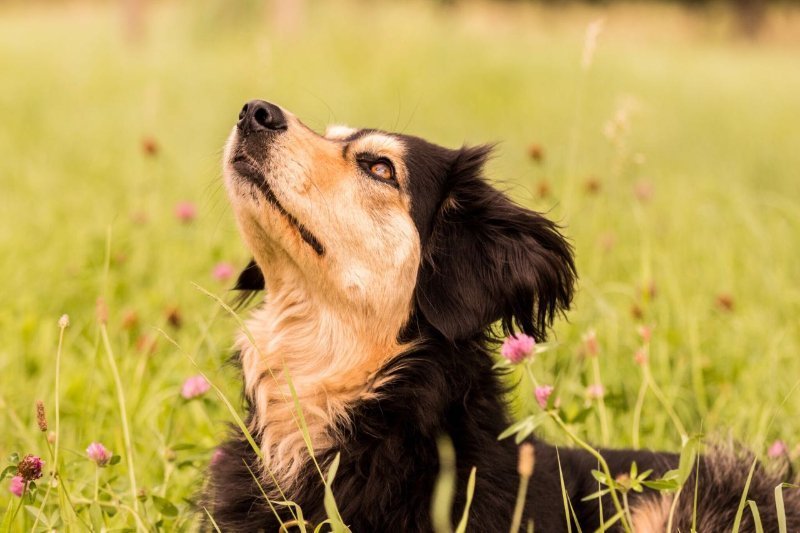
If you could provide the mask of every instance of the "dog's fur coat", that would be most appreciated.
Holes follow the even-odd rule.
[[[453,516],[465,506],[465,486],[471,468],[477,467],[476,488],[469,515],[469,531],[508,531],[518,486],[518,448],[510,439],[496,440],[509,425],[503,385],[491,358],[498,342],[492,325],[499,321],[501,332],[521,331],[542,341],[553,318],[571,304],[575,274],[571,249],[553,222],[514,203],[484,180],[481,169],[490,151],[484,147],[449,150],[411,136],[336,127],[323,138],[304,127],[294,116],[271,104],[257,101],[247,104],[225,150],[226,182],[241,230],[255,257],[238,279],[237,290],[268,290],[265,301],[248,324],[252,333],[238,342],[249,410],[248,426],[263,455],[263,462],[240,431],[223,446],[212,466],[203,504],[223,531],[276,531],[293,517],[286,506],[264,500],[290,500],[301,506],[306,520],[315,526],[326,519],[322,481],[298,426],[295,395],[302,406],[316,460],[324,473],[337,453],[341,457],[332,489],[344,522],[355,532],[431,531],[431,493],[439,471],[438,437],[450,436],[456,453],[457,482]],[[568,531],[568,520],[591,532],[600,526],[600,504],[582,499],[598,490],[595,460],[583,450],[559,449],[534,439],[535,465],[522,520],[543,532]],[[752,460],[714,451],[701,457],[696,473],[700,489],[696,517],[697,531],[720,531],[731,527]],[[648,491],[630,497],[634,529],[640,532],[664,531],[675,495]],[[632,462],[656,476],[677,466],[678,456],[664,453],[602,450],[613,475],[628,473]],[[747,495],[757,503],[766,531],[778,531],[773,489],[783,480],[757,466]],[[674,504],[673,531],[689,531],[693,522],[694,476]],[[800,531],[800,502],[795,491],[785,491],[788,531]],[[565,516],[558,462],[575,517]],[[742,518],[742,532],[755,530],[749,509]],[[604,496],[601,511],[606,520],[616,512]]]

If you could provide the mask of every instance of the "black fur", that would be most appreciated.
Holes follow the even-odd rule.
[[[421,239],[423,254],[420,264],[412,318],[399,336],[405,341],[416,341],[412,350],[392,360],[379,374],[393,377],[377,390],[379,398],[353,405],[349,424],[332,431],[337,444],[317,459],[325,470],[336,453],[342,454],[333,490],[344,521],[355,532],[401,532],[431,531],[430,502],[439,467],[436,440],[446,434],[454,441],[458,479],[453,515],[457,517],[463,507],[469,469],[477,467],[477,483],[469,519],[469,531],[508,531],[519,480],[517,472],[518,448],[510,439],[498,441],[497,437],[510,423],[504,399],[503,379],[492,368],[491,353],[497,348],[490,326],[499,319],[505,332],[519,330],[543,340],[555,315],[569,306],[576,274],[571,249],[554,224],[539,214],[518,206],[482,179],[481,170],[489,151],[486,147],[447,150],[417,138],[401,136],[407,146],[412,214]],[[582,531],[592,531],[600,525],[600,504],[606,519],[615,514],[608,498],[586,502],[581,499],[599,489],[590,471],[598,466],[588,453],[572,449],[559,449],[534,439],[536,466],[529,488],[523,524],[530,518],[541,533],[568,531],[559,476],[559,462],[565,478],[566,489]],[[247,465],[257,474],[257,457],[241,433],[222,446],[222,456],[211,467],[205,505],[223,531],[278,531],[278,514],[285,521],[293,518],[286,507],[269,508]],[[702,532],[730,528],[750,463],[712,453],[704,458],[700,470]],[[327,518],[319,475],[309,465],[287,498],[300,505],[308,522],[316,525]],[[624,450],[602,451],[614,474],[627,473],[633,460],[642,471],[654,468],[654,477],[678,465],[674,454]],[[749,494],[759,505],[768,531],[776,531],[772,491],[779,479],[758,469]],[[686,490],[680,497],[674,530],[689,531],[694,490]],[[236,289],[254,291],[264,288],[264,276],[252,262],[239,278]],[[790,532],[800,530],[800,506],[795,496],[786,496]],[[632,507],[643,499],[659,496],[648,490],[642,495],[633,494]],[[752,520],[745,521],[743,531],[752,531]]]

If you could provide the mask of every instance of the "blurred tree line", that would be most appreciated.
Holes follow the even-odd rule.
[[[736,18],[738,31],[744,36],[756,38],[763,27],[769,7],[773,5],[800,6],[800,0],[622,0],[622,3],[648,4],[672,4],[681,5],[691,9],[723,8],[730,9]],[[294,20],[309,7],[319,0],[189,0],[196,4],[199,10],[214,12],[214,18],[233,12],[267,10],[279,19]],[[165,0],[69,0],[0,0],[0,4],[36,4],[80,3],[115,4],[121,6],[126,22],[126,32],[134,41],[142,29],[145,7]],[[572,4],[611,5],[619,0],[487,0],[500,3],[536,3],[555,7]],[[457,6],[462,0],[430,0],[438,3],[450,6]]]
[[[735,10],[740,32],[749,37],[757,36],[764,22],[767,9],[769,4],[796,4],[798,0],[639,0],[639,3],[675,3],[698,8],[723,5],[728,6]],[[531,0],[549,4],[554,4],[575,2],[575,0]],[[584,3],[595,4],[609,4],[614,0],[579,0]]]

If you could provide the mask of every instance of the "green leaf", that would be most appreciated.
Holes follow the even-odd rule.
[[[598,470],[594,469],[591,471],[591,475],[599,482],[604,485],[608,486],[609,484],[605,474]]]
[[[12,465],[7,467],[0,474],[0,481],[1,481],[10,475],[13,477],[17,470],[17,466]]]
[[[19,464],[20,458],[19,454],[16,452],[14,452],[10,454],[8,458],[8,462],[15,466]]]
[[[531,415],[513,424],[505,430],[498,436],[497,440],[502,440],[510,436],[515,434],[524,428],[528,424],[533,420],[533,416]]]
[[[610,493],[611,489],[607,488],[608,489],[603,489],[590,494],[582,498],[581,501],[589,501],[594,499],[598,499],[606,494]]]
[[[178,508],[168,500],[162,497],[158,496],[154,494],[151,498],[156,509],[163,515],[169,517],[174,517],[178,515]]]
[[[690,475],[694,467],[696,456],[701,444],[701,435],[695,435],[688,439],[684,445],[680,455],[678,471],[678,478],[680,485],[684,484]]]
[[[119,455],[112,455],[111,459],[110,459],[108,464],[111,466],[118,464],[121,460],[121,456]]]
[[[660,479],[661,480],[641,481],[644,486],[654,490],[661,491],[674,491],[680,488],[680,484],[676,480]]]

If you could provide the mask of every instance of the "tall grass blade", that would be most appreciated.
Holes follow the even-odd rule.
[[[566,490],[562,467],[560,460],[560,456],[558,448],[556,448],[557,463],[559,472],[560,486],[564,509],[564,515],[566,520],[567,532],[572,533],[572,523],[570,509],[572,507]]]
[[[751,511],[753,515],[756,533],[762,533],[764,532],[759,511],[756,504],[754,500],[748,500],[747,502]]]
[[[343,521],[339,511],[331,488],[337,472],[340,460],[340,455],[338,452],[329,467],[325,485],[324,501],[324,505],[333,533],[344,533],[350,531]]]
[[[476,467],[472,467],[467,486],[466,501],[462,516],[454,533],[465,533],[467,528],[469,513],[475,489],[476,477]]]
[[[210,513],[206,507],[203,507],[203,509],[214,528],[214,529],[217,533],[221,533],[221,531],[219,527]]]
[[[732,530],[732,533],[738,533],[740,528],[743,513],[747,500],[747,496],[754,471],[757,464],[757,457],[753,462],[749,471],[740,501],[737,511]]]
[[[780,533],[787,533],[787,527],[785,507],[782,490],[786,484],[782,483],[775,487],[774,492],[779,532]]]

